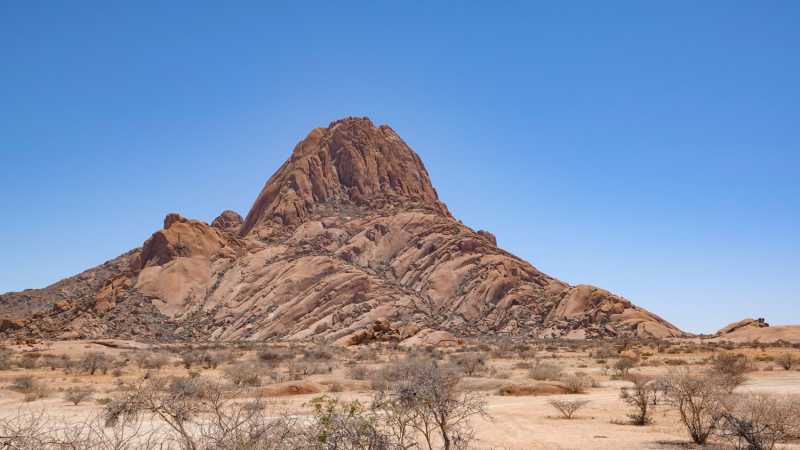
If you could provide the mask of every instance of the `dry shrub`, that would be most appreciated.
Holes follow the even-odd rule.
[[[581,394],[585,393],[587,389],[591,386],[591,380],[588,376],[575,374],[575,375],[564,376],[561,380],[564,385],[563,389],[565,393],[572,394]]]
[[[357,351],[355,356],[355,360],[360,361],[375,361],[378,357],[378,353],[375,349],[371,348],[362,348]]]
[[[272,368],[274,368],[278,366],[285,361],[294,359],[294,355],[288,351],[278,348],[266,348],[258,352],[257,356],[259,360],[267,364]]]
[[[452,359],[453,363],[460,368],[461,368],[466,375],[471,376],[476,372],[481,370],[485,367],[486,357],[481,353],[474,352],[464,353],[465,354],[455,355]]]
[[[562,373],[560,368],[554,364],[546,363],[542,363],[539,361],[537,361],[528,373],[528,377],[537,380],[558,380],[561,376]]]
[[[704,445],[715,430],[720,419],[718,415],[729,393],[728,386],[715,373],[707,372],[693,372],[687,369],[672,369],[663,377],[659,380],[670,405],[677,409],[683,424],[696,444]]]
[[[800,402],[797,397],[762,393],[757,394],[737,395],[732,396],[726,403],[724,410],[717,415],[720,422],[717,434],[724,438],[736,449],[759,450],[772,450],[776,443],[798,436],[800,432]]]
[[[794,365],[798,363],[798,361],[792,354],[786,353],[779,356],[776,360],[777,363],[786,370],[791,370]]]
[[[262,382],[261,378],[265,373],[264,368],[259,364],[253,361],[237,361],[224,369],[223,374],[230,380],[233,385],[238,386],[240,385],[256,387],[261,386]]]
[[[62,398],[67,401],[72,403],[77,406],[81,403],[90,399],[93,395],[93,390],[89,388],[85,387],[77,387],[69,389]]]
[[[626,357],[622,357],[616,361],[613,367],[619,375],[624,375],[628,373],[630,369],[636,367],[637,363],[636,359],[630,357],[624,356]]]
[[[182,360],[181,362],[187,370],[193,366],[200,367],[206,369],[214,369],[224,362],[229,361],[224,352],[215,352],[215,353],[198,350],[192,350],[182,354]]]
[[[628,415],[633,425],[646,425],[652,422],[651,416],[652,414],[651,407],[652,395],[654,388],[653,383],[653,377],[641,374],[632,373],[626,376],[626,380],[633,384],[633,388],[623,388],[620,397],[624,401],[633,408],[634,412]]]
[[[93,351],[84,353],[78,364],[81,370],[93,375],[98,371],[105,375],[111,367],[113,359],[109,356],[101,352]]]
[[[735,378],[744,377],[743,375],[756,369],[755,367],[750,359],[741,354],[734,354],[729,352],[725,352],[718,355],[712,360],[710,369],[716,373]]]
[[[571,419],[574,413],[586,406],[591,401],[587,400],[571,400],[573,401],[565,400],[551,399],[547,402],[561,413],[565,419]]]
[[[302,359],[304,360],[293,361],[288,367],[290,373],[294,375],[308,375],[323,374],[332,372],[334,365],[329,361],[319,361]]]
[[[356,365],[347,369],[346,373],[348,378],[355,380],[365,380],[370,378],[374,370],[362,365]]]
[[[11,383],[10,388],[17,391],[25,393],[30,391],[39,384],[38,381],[31,376],[27,375],[19,376],[14,378]]]

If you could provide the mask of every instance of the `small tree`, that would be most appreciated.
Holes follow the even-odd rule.
[[[76,388],[73,388],[67,391],[63,397],[63,399],[74,404],[76,406],[85,401],[90,399],[93,395],[93,391],[91,389],[80,387]]]
[[[387,409],[394,423],[405,423],[419,434],[429,450],[433,450],[440,446],[445,450],[458,450],[467,448],[473,437],[473,430],[468,427],[469,419],[475,415],[487,416],[485,403],[479,396],[467,393],[460,393],[456,387],[461,380],[460,370],[450,364],[441,364],[434,360],[411,358],[390,364],[378,376],[384,380],[380,384],[383,389],[372,402],[380,409]],[[413,434],[403,431],[406,436]]]
[[[462,369],[466,375],[471,376],[477,371],[481,370],[485,365],[485,357],[483,354],[475,352],[468,352],[468,353],[457,356],[453,361],[456,365]]]
[[[694,373],[686,369],[671,369],[662,380],[668,402],[678,410],[682,422],[687,429],[693,441],[698,444],[703,445],[715,430],[720,419],[718,414],[728,393],[727,387],[716,378],[714,373]]]
[[[786,353],[779,356],[775,361],[786,370],[791,370],[793,366],[797,363],[797,359],[792,355],[788,353]]]
[[[590,377],[584,375],[578,374],[573,375],[569,375],[562,378],[561,380],[564,385],[562,389],[569,394],[581,394],[586,392],[591,383]]]
[[[626,357],[622,357],[614,364],[614,368],[619,375],[624,375],[628,373],[630,369],[635,367],[636,363],[633,359]]]
[[[551,399],[547,402],[563,415],[565,419],[571,419],[574,413],[586,406],[591,401],[587,400],[575,400],[571,401],[565,400]]]
[[[262,385],[261,376],[265,374],[265,370],[258,363],[251,361],[239,361],[225,368],[223,372],[226,377],[235,385],[241,385],[257,387]]]
[[[85,353],[79,362],[79,365],[83,371],[87,372],[93,376],[99,370],[102,374],[106,374],[111,367],[113,361],[111,357],[101,352],[91,351]]]
[[[651,383],[653,378],[646,375],[633,373],[626,376],[626,380],[633,384],[633,388],[623,388],[620,397],[629,405],[635,409],[633,413],[628,415],[634,425],[646,425],[651,423],[651,403],[653,387]]]
[[[775,443],[797,435],[800,431],[800,404],[797,399],[787,396],[782,396],[771,394],[759,393],[755,394],[736,395],[727,402],[724,410],[718,414],[720,421],[718,433],[721,437],[726,438],[736,449],[749,450],[770,450],[774,448]]]

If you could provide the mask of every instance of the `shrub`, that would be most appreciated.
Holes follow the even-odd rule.
[[[289,360],[294,359],[294,355],[284,350],[275,348],[267,348],[260,351],[257,355],[258,359],[273,368],[278,366],[283,362]]]
[[[191,350],[182,354],[181,364],[187,369],[193,368],[191,366],[196,366],[208,369],[213,369],[217,368],[219,364],[223,362],[223,358],[217,353],[213,353],[197,350]]]
[[[650,405],[653,388],[652,384],[653,378],[649,376],[641,374],[628,374],[625,379],[633,384],[633,388],[623,388],[621,394],[620,398],[633,408],[634,412],[628,415],[634,425],[645,425],[651,423],[651,414]]]
[[[586,406],[591,401],[587,400],[575,400],[571,401],[565,400],[550,399],[548,403],[561,413],[565,419],[571,419],[574,413]]]
[[[687,429],[693,441],[703,446],[715,430],[720,419],[718,414],[729,392],[726,385],[713,373],[708,372],[694,373],[686,369],[670,369],[667,375],[659,380],[666,394],[666,398],[670,405],[677,409],[682,422]]]
[[[627,357],[622,357],[614,364],[614,368],[618,374],[623,375],[627,374],[630,369],[636,367],[636,362],[634,359]]]
[[[579,374],[567,376],[562,378],[561,381],[565,384],[564,391],[569,394],[580,394],[585,393],[591,384],[591,379],[584,375],[580,375]]]
[[[561,376],[561,369],[557,366],[553,364],[545,363],[537,363],[528,373],[528,377],[537,380],[558,380]]]
[[[724,410],[717,415],[720,422],[717,434],[726,439],[737,449],[772,449],[776,443],[798,435],[800,431],[800,402],[795,398],[764,393],[733,396],[726,404]]]
[[[0,370],[7,370],[11,368],[11,359],[13,355],[13,351],[7,348],[3,345],[0,345]]]
[[[81,370],[93,375],[99,370],[103,375],[107,373],[111,366],[112,358],[101,352],[91,351],[85,353],[78,363]]]
[[[793,355],[787,353],[779,356],[776,360],[777,363],[786,370],[791,370],[794,365],[797,364],[797,361]]]
[[[31,391],[38,385],[38,381],[31,376],[26,375],[22,376],[15,377],[12,381],[10,388],[17,391],[25,393]]]
[[[361,365],[356,365],[348,368],[346,372],[348,378],[356,380],[364,380],[369,378],[373,371],[369,368],[365,366]]]
[[[72,403],[77,406],[82,402],[88,400],[92,397],[93,393],[91,389],[79,387],[77,388],[73,388],[67,391],[63,398],[65,400]]]
[[[485,357],[482,353],[471,352],[456,356],[453,360],[456,366],[462,369],[466,375],[470,376],[485,367]]]
[[[711,361],[711,370],[719,374],[734,378],[738,378],[743,377],[745,373],[751,372],[755,369],[751,361],[745,356],[740,354],[736,355],[732,353],[726,352],[718,355]]]
[[[243,385],[256,387],[261,386],[262,382],[261,377],[264,373],[262,367],[257,363],[249,361],[250,362],[237,362],[225,368],[223,374],[235,385]]]

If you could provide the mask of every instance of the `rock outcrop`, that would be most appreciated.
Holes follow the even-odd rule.
[[[728,334],[736,331],[752,329],[764,328],[769,327],[769,324],[765,322],[763,318],[756,319],[752,319],[748,318],[741,321],[732,323],[721,329],[716,332],[714,336],[719,336]]]
[[[684,336],[682,332],[659,317],[601,289],[588,286],[572,286],[541,273],[529,263],[497,247],[495,235],[482,230],[476,232],[453,218],[439,198],[419,157],[387,126],[375,127],[368,119],[347,118],[313,131],[295,147],[290,159],[267,182],[244,221],[227,210],[210,225],[170,213],[163,227],[128,257],[128,263],[87,291],[49,303],[29,319],[39,326],[5,330],[7,336],[113,338],[148,340],[190,340],[341,339],[371,329],[373,340],[419,342],[423,345],[457,342],[457,338],[488,336],[603,338],[626,334],[661,337]]]
[[[211,226],[221,230],[235,235],[239,230],[243,222],[243,218],[238,214],[230,210],[226,210],[212,222]]]

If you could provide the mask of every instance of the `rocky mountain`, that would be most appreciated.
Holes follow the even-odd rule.
[[[604,338],[626,333],[659,337],[684,336],[680,330],[657,316],[607,291],[587,285],[572,286],[541,273],[527,262],[498,247],[495,237],[487,231],[474,231],[454,218],[440,199],[421,160],[389,126],[375,127],[368,118],[348,118],[315,129],[293,149],[292,155],[268,181],[245,218],[227,210],[210,225],[171,213],[142,247],[129,253],[129,263],[93,288],[40,303],[46,308],[4,328],[7,336],[61,338],[122,338],[164,340],[178,339],[197,340],[340,339],[381,321],[397,329],[414,322],[415,327],[448,331],[459,338],[495,335],[579,338]]]

